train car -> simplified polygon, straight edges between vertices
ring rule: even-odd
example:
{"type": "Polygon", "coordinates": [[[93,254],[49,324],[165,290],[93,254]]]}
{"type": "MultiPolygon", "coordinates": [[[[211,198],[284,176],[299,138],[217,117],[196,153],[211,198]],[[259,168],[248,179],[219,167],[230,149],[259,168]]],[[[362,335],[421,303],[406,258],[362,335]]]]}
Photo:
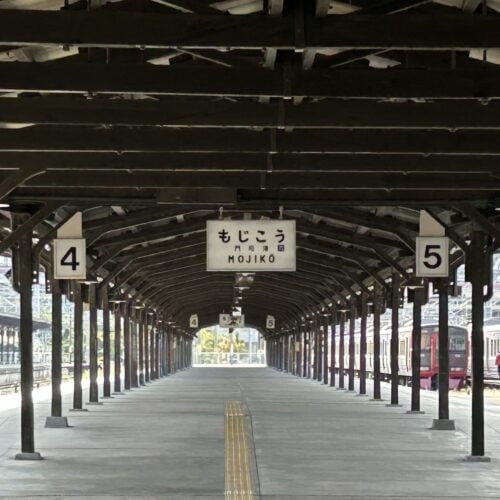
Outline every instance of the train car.
{"type": "Polygon", "coordinates": [[[496,358],[500,351],[500,318],[493,318],[484,321],[483,333],[484,337],[484,379],[497,380],[500,378],[496,364],[496,358]]]}
{"type": "MultiPolygon", "coordinates": [[[[449,377],[450,388],[458,388],[464,385],[467,377],[468,363],[468,334],[467,329],[459,326],[449,325],[449,362],[450,366],[449,377]]],[[[422,325],[420,386],[425,389],[436,389],[439,369],[438,324],[422,325]]],[[[398,361],[400,382],[406,385],[411,382],[412,326],[404,326],[399,329],[399,344],[398,361]]],[[[380,338],[380,353],[381,375],[383,379],[389,380],[391,371],[390,354],[391,328],[381,329],[380,338]]],[[[367,374],[373,374],[373,330],[367,330],[367,343],[366,366],[367,374]]],[[[360,333],[356,330],[355,337],[355,371],[359,372],[360,340],[360,333]]],[[[348,352],[349,340],[348,332],[345,334],[345,370],[349,365],[349,356],[348,352]]],[[[337,331],[336,340],[336,367],[338,367],[339,340],[337,331]]],[[[498,327],[498,339],[500,343],[500,321],[498,327]]]]}

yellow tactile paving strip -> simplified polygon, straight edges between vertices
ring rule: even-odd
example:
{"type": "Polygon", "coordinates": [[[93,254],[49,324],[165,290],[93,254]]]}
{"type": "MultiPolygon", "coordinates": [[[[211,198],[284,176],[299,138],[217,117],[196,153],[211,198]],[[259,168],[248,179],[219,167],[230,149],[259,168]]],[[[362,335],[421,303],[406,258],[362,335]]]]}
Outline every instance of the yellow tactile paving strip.
{"type": "Polygon", "coordinates": [[[248,446],[248,438],[246,424],[245,420],[246,416],[244,408],[240,401],[227,401],[225,408],[225,500],[255,500],[252,482],[252,478],[250,464],[250,452],[248,446]]]}

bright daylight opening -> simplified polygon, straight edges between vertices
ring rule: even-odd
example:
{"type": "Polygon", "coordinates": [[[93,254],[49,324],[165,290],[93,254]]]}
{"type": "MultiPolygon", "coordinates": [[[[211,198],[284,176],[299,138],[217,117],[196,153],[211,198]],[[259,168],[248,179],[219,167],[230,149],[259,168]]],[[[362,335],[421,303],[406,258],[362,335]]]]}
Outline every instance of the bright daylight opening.
{"type": "Polygon", "coordinates": [[[265,341],[258,330],[250,327],[238,328],[224,328],[217,325],[200,329],[197,333],[194,341],[193,350],[193,366],[234,367],[264,367],[266,363],[265,341]]]}

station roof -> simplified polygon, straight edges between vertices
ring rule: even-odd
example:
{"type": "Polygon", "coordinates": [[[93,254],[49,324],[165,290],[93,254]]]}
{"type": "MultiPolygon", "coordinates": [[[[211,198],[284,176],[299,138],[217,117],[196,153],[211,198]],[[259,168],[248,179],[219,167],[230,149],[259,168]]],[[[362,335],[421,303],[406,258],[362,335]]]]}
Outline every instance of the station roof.
{"type": "MultiPolygon", "coordinates": [[[[463,247],[474,223],[495,237],[499,186],[500,64],[500,1],[480,1],[361,0],[355,4],[332,1],[176,0],[77,1],[29,0],[0,0],[0,197],[10,208],[4,211],[2,251],[8,250],[28,227],[40,235],[34,251],[47,266],[51,258],[44,247],[55,234],[55,228],[74,212],[82,209],[92,275],[113,284],[112,293],[149,307],[186,330],[190,314],[199,313],[202,325],[215,323],[218,314],[233,307],[237,280],[233,274],[205,272],[205,222],[217,218],[292,218],[297,220],[298,272],[256,275],[242,302],[248,323],[264,328],[266,314],[275,314],[279,327],[290,328],[295,321],[370,290],[376,280],[383,286],[395,270],[410,284],[420,208],[425,208],[446,225],[456,247],[463,247]],[[10,226],[11,214],[28,210],[33,216],[20,226],[10,226]]],[[[464,261],[459,251],[453,261],[464,261]]]]}

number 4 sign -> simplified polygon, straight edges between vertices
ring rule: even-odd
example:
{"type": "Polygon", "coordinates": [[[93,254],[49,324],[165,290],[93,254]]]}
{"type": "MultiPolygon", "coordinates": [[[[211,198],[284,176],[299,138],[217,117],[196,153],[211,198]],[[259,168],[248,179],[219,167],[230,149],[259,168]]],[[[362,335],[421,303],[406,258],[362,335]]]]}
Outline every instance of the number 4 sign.
{"type": "Polygon", "coordinates": [[[416,277],[448,277],[449,273],[449,241],[447,237],[437,237],[425,236],[416,238],[416,277]]]}
{"type": "Polygon", "coordinates": [[[86,279],[86,243],[85,239],[54,239],[54,279],[86,279]]]}

